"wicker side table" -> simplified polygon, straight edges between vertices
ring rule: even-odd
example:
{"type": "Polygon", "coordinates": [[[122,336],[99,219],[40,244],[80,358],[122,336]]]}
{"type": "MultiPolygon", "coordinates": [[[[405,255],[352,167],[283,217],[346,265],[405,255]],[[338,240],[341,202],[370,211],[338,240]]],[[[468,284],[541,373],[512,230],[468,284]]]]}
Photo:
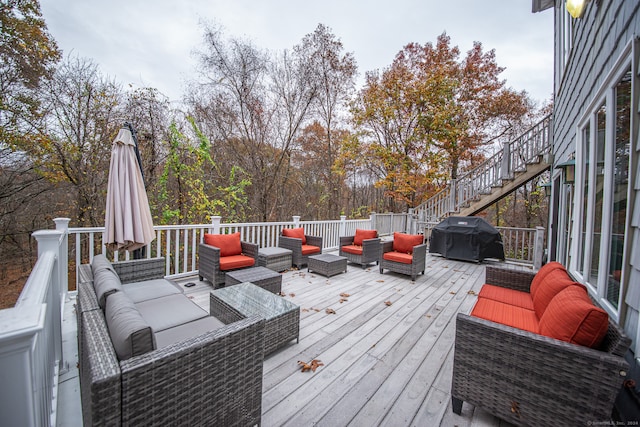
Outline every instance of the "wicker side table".
{"type": "Polygon", "coordinates": [[[347,271],[347,259],[346,257],[330,254],[321,254],[309,256],[308,263],[308,272],[314,271],[325,276],[330,277],[337,274],[342,273],[347,271]]]}
{"type": "Polygon", "coordinates": [[[274,271],[281,272],[290,269],[292,266],[292,251],[288,249],[276,247],[259,248],[258,255],[257,265],[268,268],[274,271]]]}
{"type": "Polygon", "coordinates": [[[225,286],[229,286],[239,284],[239,283],[250,282],[257,286],[276,294],[281,292],[282,275],[267,268],[259,266],[231,271],[227,272],[225,276],[225,286]]]}
{"type": "Polygon", "coordinates": [[[217,289],[210,293],[210,314],[225,323],[235,321],[240,317],[260,316],[265,319],[264,354],[267,355],[295,338],[299,341],[299,330],[300,308],[295,304],[279,296],[273,294],[251,283],[242,283],[234,286],[217,289]]]}

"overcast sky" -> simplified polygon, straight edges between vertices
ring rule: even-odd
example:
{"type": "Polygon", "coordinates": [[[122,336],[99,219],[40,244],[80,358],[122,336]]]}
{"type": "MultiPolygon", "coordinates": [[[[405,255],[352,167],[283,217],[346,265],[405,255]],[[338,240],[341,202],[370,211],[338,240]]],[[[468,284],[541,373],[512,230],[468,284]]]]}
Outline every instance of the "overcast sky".
{"type": "Polygon", "coordinates": [[[531,0],[390,0],[378,2],[358,0],[328,0],[312,2],[291,0],[41,0],[42,13],[50,32],[64,53],[89,58],[99,65],[100,71],[125,85],[154,87],[173,100],[179,100],[184,90],[184,81],[194,78],[195,61],[193,51],[201,47],[203,31],[200,22],[205,21],[221,25],[226,36],[247,38],[260,48],[275,50],[291,49],[322,22],[343,43],[344,51],[353,53],[358,64],[361,84],[365,72],[389,66],[398,52],[409,42],[434,43],[438,35],[446,31],[452,43],[466,53],[475,41],[481,42],[485,51],[495,49],[498,66],[507,67],[501,76],[514,89],[527,91],[536,101],[550,100],[553,88],[553,11],[531,14],[531,0]]]}

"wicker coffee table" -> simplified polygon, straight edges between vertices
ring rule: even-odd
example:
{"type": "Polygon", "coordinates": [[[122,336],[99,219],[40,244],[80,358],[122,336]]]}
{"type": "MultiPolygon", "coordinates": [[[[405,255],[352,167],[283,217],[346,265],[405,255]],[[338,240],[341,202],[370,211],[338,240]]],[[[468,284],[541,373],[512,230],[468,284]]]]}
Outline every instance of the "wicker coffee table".
{"type": "Polygon", "coordinates": [[[290,269],[292,265],[292,251],[288,249],[277,247],[268,247],[259,249],[258,254],[258,260],[257,262],[258,266],[266,267],[278,272],[290,269]]]}
{"type": "Polygon", "coordinates": [[[313,255],[308,257],[308,272],[314,271],[328,277],[347,271],[347,258],[341,256],[330,254],[321,254],[317,255],[313,255]]]}
{"type": "Polygon", "coordinates": [[[229,286],[239,284],[239,283],[250,282],[273,293],[277,294],[281,292],[282,275],[268,268],[258,266],[260,267],[254,267],[231,271],[225,274],[225,286],[229,286]]]}
{"type": "Polygon", "coordinates": [[[300,310],[298,306],[291,302],[251,283],[242,283],[232,286],[213,290],[210,295],[211,315],[225,323],[237,321],[238,317],[247,317],[256,315],[265,319],[264,355],[268,354],[295,338],[299,342],[299,328],[300,310]]]}

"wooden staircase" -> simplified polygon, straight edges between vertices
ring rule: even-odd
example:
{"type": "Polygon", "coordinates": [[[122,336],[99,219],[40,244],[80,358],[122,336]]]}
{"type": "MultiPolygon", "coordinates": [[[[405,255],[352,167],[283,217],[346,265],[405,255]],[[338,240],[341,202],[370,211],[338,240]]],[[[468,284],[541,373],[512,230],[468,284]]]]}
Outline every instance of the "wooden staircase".
{"type": "Polygon", "coordinates": [[[552,141],[551,128],[551,116],[549,115],[513,141],[505,145],[502,151],[498,152],[474,169],[463,174],[448,184],[445,188],[415,209],[420,224],[439,222],[446,217],[452,215],[467,216],[477,214],[537,176],[549,169],[551,164],[550,153],[552,141]]]}

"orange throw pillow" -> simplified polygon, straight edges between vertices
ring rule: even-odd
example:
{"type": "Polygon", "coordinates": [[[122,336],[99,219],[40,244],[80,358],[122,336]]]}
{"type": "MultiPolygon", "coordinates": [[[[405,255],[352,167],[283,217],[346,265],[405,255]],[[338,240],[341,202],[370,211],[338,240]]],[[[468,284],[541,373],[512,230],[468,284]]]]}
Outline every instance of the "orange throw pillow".
{"type": "Polygon", "coordinates": [[[223,257],[236,255],[240,255],[242,253],[242,249],[240,237],[240,232],[229,234],[209,234],[205,233],[204,238],[205,244],[216,247],[220,249],[220,256],[223,257]]]}
{"type": "Polygon", "coordinates": [[[548,263],[541,267],[533,278],[530,287],[530,293],[534,296],[538,288],[548,274],[555,270],[560,270],[566,272],[565,268],[562,264],[558,262],[553,261],[548,263]]]}
{"type": "Polygon", "coordinates": [[[305,235],[304,230],[301,226],[300,228],[290,228],[292,229],[284,228],[282,231],[282,235],[286,237],[289,237],[301,239],[303,245],[306,244],[306,239],[305,235]]]}
{"type": "Polygon", "coordinates": [[[546,275],[543,282],[538,286],[536,292],[532,294],[532,298],[534,309],[538,318],[542,317],[552,299],[565,288],[573,286],[584,288],[582,284],[573,281],[565,270],[555,269],[546,275]]]}
{"type": "Polygon", "coordinates": [[[395,251],[408,254],[413,254],[413,246],[419,245],[423,243],[424,235],[414,235],[402,233],[394,232],[393,249],[395,251]]]}
{"type": "Polygon", "coordinates": [[[357,246],[362,246],[364,240],[375,238],[377,237],[377,230],[356,229],[353,244],[357,246]]]}
{"type": "Polygon", "coordinates": [[[594,305],[588,295],[586,289],[576,286],[570,286],[557,294],[549,304],[539,322],[540,334],[553,338],[597,349],[607,332],[608,328],[608,314],[602,309],[594,305]]]}

